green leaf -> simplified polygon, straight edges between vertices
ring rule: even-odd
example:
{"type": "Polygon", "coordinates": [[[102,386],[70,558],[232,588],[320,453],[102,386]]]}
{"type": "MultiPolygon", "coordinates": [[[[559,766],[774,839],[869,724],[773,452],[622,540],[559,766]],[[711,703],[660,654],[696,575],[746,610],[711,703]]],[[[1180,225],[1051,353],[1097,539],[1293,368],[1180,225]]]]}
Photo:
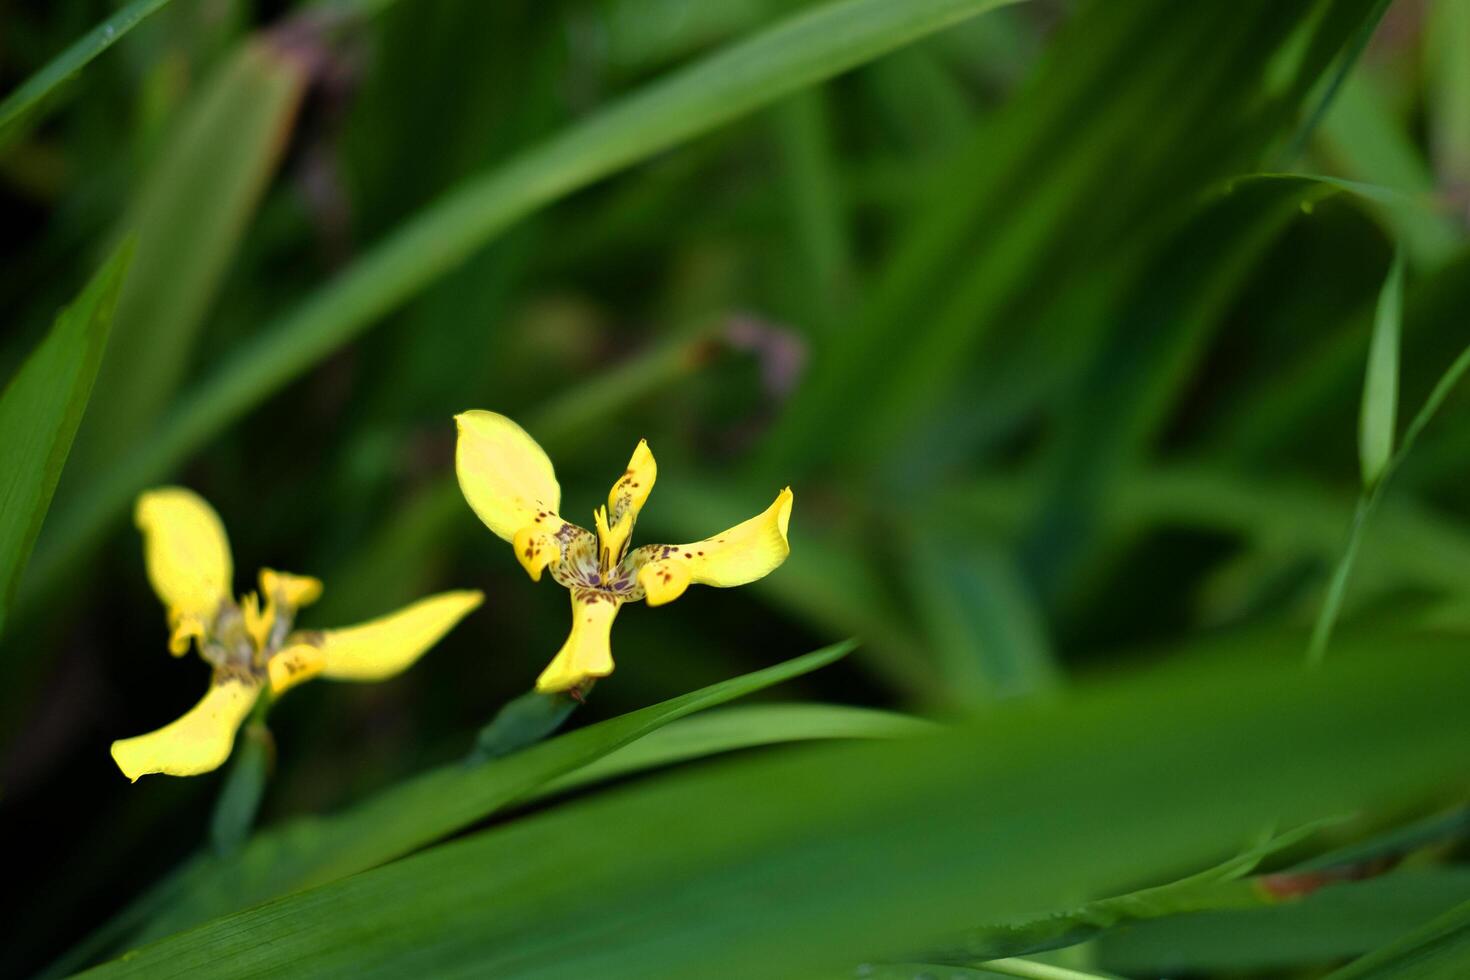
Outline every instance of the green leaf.
{"type": "Polygon", "coordinates": [[[133,244],[127,240],[105,262],[75,301],[60,314],[47,336],[28,357],[0,395],[0,633],[4,630],[6,617],[20,577],[50,505],[54,491],[90,397],[106,346],[118,296],[132,256],[133,244]]]}
{"type": "Polygon", "coordinates": [[[1049,690],[1056,686],[1059,677],[1037,605],[1010,558],[994,547],[977,541],[956,525],[942,524],[916,527],[908,561],[904,563],[909,575],[913,601],[942,674],[946,691],[955,703],[972,706],[1049,690]]]}
{"type": "Polygon", "coordinates": [[[532,815],[374,870],[219,920],[131,952],[95,972],[96,977],[152,976],[163,970],[205,978],[267,975],[274,972],[623,977],[721,975],[795,976],[836,969],[942,937],[981,918],[1064,904],[1069,895],[1122,889],[1126,881],[1205,861],[1273,819],[1296,822],[1418,798],[1461,776],[1470,733],[1463,707],[1470,690],[1461,644],[1392,634],[1373,637],[1324,673],[1308,674],[1282,655],[1297,639],[1171,659],[1148,674],[1096,685],[1050,704],[1000,711],[961,730],[927,737],[793,749],[722,763],[532,815]]]}
{"type": "Polygon", "coordinates": [[[937,415],[995,329],[1021,318],[1045,341],[1052,368],[1067,364],[1059,349],[1086,349],[1084,331],[1097,320],[1101,304],[1151,255],[1170,244],[1164,233],[1214,181],[1256,169],[1273,140],[1287,128],[1312,85],[1382,0],[1355,0],[1326,7],[1311,0],[1254,0],[1225,7],[1152,0],[1145,3],[1087,5],[1058,30],[1033,83],[1007,102],[993,123],[975,128],[968,142],[922,190],[922,205],[906,222],[855,322],[822,351],[771,443],[771,467],[817,466],[900,446],[937,415]],[[1086,234],[1079,234],[1078,215],[1086,215],[1086,234]],[[844,419],[839,433],[829,423],[844,419]]]}
{"type": "Polygon", "coordinates": [[[308,80],[305,60],[268,37],[242,44],[199,89],[185,108],[163,151],[140,186],[120,228],[136,236],[137,249],[131,273],[118,303],[108,359],[98,376],[94,398],[97,407],[79,433],[74,473],[62,490],[64,500],[137,451],[175,395],[191,367],[202,326],[265,189],[280,160],[308,80]]]}
{"type": "Polygon", "coordinates": [[[849,641],[550,739],[503,758],[472,765],[456,763],[440,767],[388,789],[346,811],[329,817],[309,817],[257,835],[236,858],[201,861],[187,871],[192,884],[145,930],[145,936],[159,936],[286,893],[356,873],[401,856],[470,825],[528,796],[540,786],[605,756],[674,720],[824,667],[847,654],[855,644],[849,641]]]}
{"type": "Polygon", "coordinates": [[[527,799],[538,799],[660,767],[742,749],[810,740],[909,737],[937,731],[935,724],[902,714],[840,705],[794,703],[744,706],[704,712],[675,722],[541,787],[527,799]]]}
{"type": "Polygon", "coordinates": [[[251,408],[456,267],[515,221],[593,182],[780,98],[1008,0],[842,0],[794,17],[705,58],[583,120],[558,135],[455,187],[383,240],[296,309],[267,326],[181,401],[156,434],[102,477],[72,506],[38,564],[39,589],[81,556],[138,491],[155,482],[251,408]]]}
{"type": "Polygon", "coordinates": [[[1397,872],[1362,881],[1330,884],[1301,898],[1252,908],[1200,912],[1136,923],[1106,933],[1098,942],[1099,964],[1125,975],[1174,975],[1212,972],[1281,971],[1362,954],[1412,933],[1423,923],[1470,898],[1470,869],[1440,868],[1397,872]]]}
{"type": "Polygon", "coordinates": [[[110,47],[141,21],[166,4],[170,0],[135,0],[99,24],[34,74],[0,103],[0,151],[23,135],[26,129],[37,121],[46,104],[63,84],[78,73],[92,60],[110,47]]]}
{"type": "Polygon", "coordinates": [[[1330,974],[1326,980],[1437,980],[1450,977],[1464,977],[1470,970],[1470,901],[1466,901],[1447,912],[1413,934],[1330,974]]]}
{"type": "Polygon", "coordinates": [[[1321,828],[1321,821],[1271,838],[1215,866],[1177,881],[1095,901],[1077,907],[1041,915],[1030,915],[979,927],[939,946],[924,950],[912,958],[939,963],[965,964],[993,958],[1039,952],[1080,943],[1114,927],[1204,910],[1264,905],[1268,899],[1251,882],[1239,880],[1266,858],[1299,843],[1321,828]]]}
{"type": "Polygon", "coordinates": [[[1359,452],[1363,486],[1369,490],[1381,479],[1393,454],[1398,400],[1399,358],[1403,300],[1404,254],[1400,249],[1395,254],[1377,304],[1363,388],[1359,427],[1359,452]]]}

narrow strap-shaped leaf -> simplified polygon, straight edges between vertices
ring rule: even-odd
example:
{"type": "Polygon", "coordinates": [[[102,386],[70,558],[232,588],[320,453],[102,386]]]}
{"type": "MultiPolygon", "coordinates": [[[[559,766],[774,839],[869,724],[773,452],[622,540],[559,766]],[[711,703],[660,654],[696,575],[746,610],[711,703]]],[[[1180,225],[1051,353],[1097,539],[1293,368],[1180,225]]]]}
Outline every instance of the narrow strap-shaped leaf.
{"type": "Polygon", "coordinates": [[[156,976],[162,969],[205,979],[295,973],[523,976],[811,976],[908,948],[1009,909],[1044,906],[1203,859],[1272,819],[1292,822],[1422,797],[1461,773],[1470,735],[1462,710],[1470,685],[1459,645],[1399,634],[1374,637],[1328,672],[1310,675],[1239,646],[1216,658],[1176,657],[1148,674],[1075,692],[1062,703],[999,713],[963,729],[921,738],[845,743],[766,754],[664,779],[516,820],[370,871],[245,911],[139,949],[95,972],[98,977],[156,976]]]}
{"type": "Polygon", "coordinates": [[[22,365],[0,396],[0,632],[4,627],[6,615],[18,581],[36,539],[87,404],[103,356],[119,291],[132,255],[132,243],[128,240],[108,259],[77,299],[61,313],[48,335],[22,365]]]}
{"type": "Polygon", "coordinates": [[[25,126],[34,123],[50,97],[67,81],[144,19],[166,4],[170,0],[133,0],[75,42],[27,80],[0,103],[0,150],[20,136],[25,126]]]}
{"type": "Polygon", "coordinates": [[[1470,976],[1470,900],[1452,909],[1409,936],[1377,951],[1329,975],[1327,980],[1439,980],[1443,978],[1470,976]]]}
{"type": "Polygon", "coordinates": [[[248,410],[448,272],[517,220],[576,190],[799,89],[831,77],[914,40],[1011,0],[842,0],[793,17],[742,42],[734,44],[627,97],[505,163],[455,187],[394,232],[296,309],[266,328],[188,395],[150,441],[106,474],[70,511],[37,566],[42,585],[81,555],[138,490],[159,479],[248,410]]]}
{"type": "Polygon", "coordinates": [[[844,656],[855,645],[848,641],[539,743],[499,759],[472,766],[457,761],[429,771],[390,788],[348,810],[329,817],[302,820],[258,835],[235,857],[206,864],[190,871],[195,883],[144,932],[150,938],[308,886],[337,879],[381,864],[464,828],[529,795],[545,783],[572,772],[680,718],[815,670],[844,656]]]}
{"type": "Polygon", "coordinates": [[[1398,399],[1399,358],[1403,297],[1404,261],[1403,252],[1399,250],[1395,254],[1378,299],[1364,382],[1359,429],[1359,453],[1363,485],[1370,490],[1387,469],[1393,451],[1398,399]]]}

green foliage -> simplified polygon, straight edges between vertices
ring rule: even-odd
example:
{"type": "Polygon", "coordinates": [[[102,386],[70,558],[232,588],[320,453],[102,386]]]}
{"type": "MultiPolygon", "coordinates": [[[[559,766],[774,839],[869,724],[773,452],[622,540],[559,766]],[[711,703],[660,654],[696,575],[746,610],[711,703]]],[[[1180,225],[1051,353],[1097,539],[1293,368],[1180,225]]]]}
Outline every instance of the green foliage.
{"type": "Polygon", "coordinates": [[[1398,398],[1399,354],[1401,327],[1404,265],[1401,252],[1395,256],[1377,306],[1365,377],[1359,429],[1359,453],[1364,487],[1370,490],[1384,474],[1393,452],[1398,398]]]}
{"type": "Polygon", "coordinates": [[[89,400],[108,339],[118,298],[133,254],[133,243],[127,240],[97,272],[74,302],[61,312],[51,330],[0,393],[0,632],[4,629],[7,613],[35,542],[89,400]]]}
{"type": "Polygon", "coordinates": [[[1454,709],[1470,692],[1459,651],[1398,642],[1393,663],[1372,656],[1343,659],[1331,676],[1306,677],[1294,668],[1233,657],[1180,664],[1142,681],[1111,686],[1048,708],[1011,712],[941,736],[804,751],[735,762],[525,819],[137,950],[92,976],[148,976],[163,965],[215,978],[280,970],[574,975],[594,970],[602,976],[690,975],[716,961],[727,975],[807,975],[937,936],[1009,907],[1046,906],[1074,891],[1107,888],[1134,874],[1157,874],[1236,842],[1265,820],[1318,818],[1375,800],[1412,799],[1456,772],[1470,740],[1454,709]],[[1356,738],[1364,751],[1345,766],[1337,746],[1356,738]],[[744,801],[737,820],[730,817],[731,801],[744,801]]]}
{"type": "Polygon", "coordinates": [[[7,602],[35,539],[4,633],[5,806],[34,860],[17,865],[0,974],[240,974],[1137,978],[1458,975],[1465,939],[1470,505],[1465,486],[1470,250],[1466,0],[1242,0],[1236,3],[964,0],[348,0],[121,4],[107,21],[99,0],[60,0],[0,15],[1,303],[9,330],[0,343],[0,594],[7,602]],[[441,589],[478,588],[486,601],[409,672],[380,684],[302,684],[240,732],[229,764],[197,779],[120,777],[107,743],[167,723],[194,702],[210,665],[166,656],[166,625],[125,516],[138,490],[165,481],[200,491],[231,527],[239,594],[261,565],[320,577],[326,591],[298,625],[354,623],[441,589]],[[554,459],[565,518],[585,524],[640,437],[657,453],[658,484],[637,522],[636,544],[704,540],[793,488],[789,559],[774,573],[741,589],[694,588],[665,607],[627,606],[612,633],[617,671],[577,698],[524,693],[567,634],[565,594],[525,573],[466,505],[454,475],[454,414],[472,407],[513,416],[554,459]],[[113,257],[78,299],[102,252],[132,234],[136,258],[113,257]],[[727,705],[783,683],[787,701],[727,705]]]}
{"type": "Polygon", "coordinates": [[[170,0],[133,0],[69,46],[0,102],[0,151],[21,136],[27,126],[33,125],[60,88],[91,61],[110,47],[141,21],[166,4],[170,0]]]}

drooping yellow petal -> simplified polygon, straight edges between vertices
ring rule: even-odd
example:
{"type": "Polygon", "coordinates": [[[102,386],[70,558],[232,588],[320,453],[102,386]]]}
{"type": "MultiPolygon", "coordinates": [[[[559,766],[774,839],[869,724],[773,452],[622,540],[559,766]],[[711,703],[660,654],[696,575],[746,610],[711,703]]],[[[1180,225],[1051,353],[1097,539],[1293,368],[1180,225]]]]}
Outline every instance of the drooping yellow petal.
{"type": "Polygon", "coordinates": [[[476,410],[462,413],[455,417],[458,429],[456,469],[461,490],[470,506],[491,531],[508,542],[513,542],[516,533],[528,525],[541,524],[554,534],[561,521],[555,516],[560,502],[560,489],[550,460],[534,439],[509,418],[492,412],[476,410]]]}
{"type": "Polygon", "coordinates": [[[539,581],[543,569],[549,565],[555,566],[560,563],[562,556],[561,546],[555,536],[541,529],[540,525],[532,524],[520,529],[516,534],[512,542],[517,559],[529,574],[533,581],[539,581]]]}
{"type": "Polygon", "coordinates": [[[649,545],[638,549],[639,581],[645,588],[649,605],[659,605],[678,597],[690,583],[727,587],[742,585],[763,577],[781,565],[790,552],[787,533],[793,497],[790,487],[783,489],[771,506],[761,514],[710,538],[688,545],[649,545]],[[685,569],[684,574],[674,571],[673,565],[685,569]]]}
{"type": "Polygon", "coordinates": [[[222,522],[211,506],[194,492],[176,486],[147,491],[138,498],[135,508],[135,522],[144,535],[145,562],[149,581],[167,609],[171,632],[170,649],[177,655],[187,651],[190,637],[202,637],[212,623],[221,603],[230,597],[233,570],[229,544],[222,522]]]}
{"type": "Polygon", "coordinates": [[[251,680],[233,677],[215,680],[206,694],[191,710],[174,722],[148,734],[116,741],[111,745],[111,754],[121,771],[133,782],[145,774],[158,773],[180,776],[198,775],[216,769],[228,759],[237,730],[250,712],[260,692],[260,687],[251,680]]]}
{"type": "Polygon", "coordinates": [[[272,694],[277,697],[293,687],[320,674],[326,666],[326,654],[318,647],[304,643],[298,643],[279,651],[268,660],[267,668],[272,694]]]}
{"type": "Polygon", "coordinates": [[[319,647],[323,655],[322,676],[339,680],[370,681],[388,678],[406,669],[462,619],[483,601],[483,594],[477,591],[452,591],[425,598],[391,614],[348,628],[312,633],[294,634],[288,643],[306,643],[319,647]]]}
{"type": "Polygon", "coordinates": [[[643,565],[638,572],[638,583],[645,591],[645,600],[650,607],[662,605],[679,597],[686,590],[692,579],[689,561],[672,557],[668,559],[651,561],[643,565]]]}
{"type": "Polygon", "coordinates": [[[542,693],[556,693],[579,687],[587,681],[611,675],[614,666],[610,650],[610,629],[622,602],[606,594],[583,590],[572,590],[572,623],[570,635],[558,653],[537,679],[536,690],[542,693]]]}

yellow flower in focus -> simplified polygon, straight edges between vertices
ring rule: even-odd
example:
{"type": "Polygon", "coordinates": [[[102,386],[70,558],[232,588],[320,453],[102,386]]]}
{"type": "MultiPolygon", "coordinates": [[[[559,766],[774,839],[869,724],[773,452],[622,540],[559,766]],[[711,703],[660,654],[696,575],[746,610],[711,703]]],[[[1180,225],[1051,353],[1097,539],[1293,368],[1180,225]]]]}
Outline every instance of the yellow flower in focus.
{"type": "Polygon", "coordinates": [[[198,775],[218,768],[229,758],[237,731],[267,688],[272,698],[313,676],[360,681],[387,679],[406,669],[484,599],[480,591],[448,591],[419,601],[389,615],[344,630],[294,631],[296,612],[319,598],[323,587],[318,579],[261,569],[258,590],[236,600],[232,595],[233,560],[224,528],[213,508],[194,492],[180,488],[160,488],[140,495],[134,518],[143,535],[148,579],[167,609],[171,653],[183,656],[192,644],[212,669],[211,686],[201,701],[178,720],[151,733],[113,742],[110,753],[124,774],[135,781],[144,774],[198,775]]]}
{"type": "Polygon", "coordinates": [[[569,638],[536,682],[538,692],[575,691],[586,682],[612,674],[609,632],[621,604],[646,599],[651,607],[675,600],[691,583],[730,588],[760,579],[781,565],[789,553],[787,531],[793,496],[790,487],[782,490],[767,511],[719,534],[693,544],[629,546],[634,525],[656,479],[656,462],[645,441],[639,442],[626,469],[609,492],[607,505],[594,512],[595,534],[560,518],[560,491],[551,462],[536,441],[510,419],[496,413],[476,410],[456,415],[458,430],[456,466],[460,486],[470,506],[493,533],[513,545],[516,556],[534,581],[548,568],[554,580],[570,591],[573,617],[569,638]]]}

